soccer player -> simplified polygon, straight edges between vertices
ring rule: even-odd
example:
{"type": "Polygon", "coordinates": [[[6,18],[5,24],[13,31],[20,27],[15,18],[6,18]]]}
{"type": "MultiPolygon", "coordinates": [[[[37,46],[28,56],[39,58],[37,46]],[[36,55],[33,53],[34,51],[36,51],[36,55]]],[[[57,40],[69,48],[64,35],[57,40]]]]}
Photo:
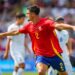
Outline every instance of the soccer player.
{"type": "MultiPolygon", "coordinates": [[[[68,49],[70,49],[69,47],[67,47],[69,43],[69,34],[68,34],[68,31],[65,30],[55,30],[56,33],[59,41],[59,43],[63,51],[62,56],[63,57],[63,60],[65,65],[66,71],[67,71],[68,75],[73,75],[73,72],[72,72],[72,66],[69,58],[69,52],[68,49]]],[[[64,18],[63,17],[59,17],[56,19],[56,21],[58,24],[63,24],[64,23],[64,18]]],[[[56,73],[58,72],[52,71],[53,69],[51,68],[51,69],[49,69],[49,72],[48,75],[57,75],[56,73]],[[54,73],[51,73],[54,72],[54,73]],[[52,69],[52,70],[51,69],[52,69]]]]}
{"type": "Polygon", "coordinates": [[[29,23],[22,28],[20,28],[20,29],[16,31],[16,30],[14,31],[2,33],[1,32],[0,37],[3,36],[8,36],[22,34],[27,34],[27,32],[30,36],[32,42],[32,46],[34,53],[36,56],[36,66],[38,71],[38,75],[46,75],[46,71],[47,71],[49,66],[51,66],[55,69],[58,70],[59,74],[60,75],[67,75],[67,72],[66,72],[64,64],[62,59],[63,59],[61,55],[62,51],[62,49],[60,47],[59,42],[56,35],[54,31],[56,29],[68,29],[75,30],[75,26],[73,26],[66,24],[58,24],[51,20],[45,19],[47,18],[42,18],[39,16],[40,10],[41,9],[37,6],[33,6],[29,8],[28,7],[27,15],[30,21],[29,23]]]}
{"type": "MultiPolygon", "coordinates": [[[[25,43],[25,35],[23,34],[19,34],[21,35],[12,36],[8,36],[7,39],[6,50],[4,56],[5,60],[8,56],[9,51],[10,49],[10,53],[14,61],[15,67],[14,72],[13,70],[13,75],[23,75],[24,68],[25,66],[24,62],[25,52],[25,45],[26,47],[27,48],[27,45],[25,43]]],[[[13,30],[17,30],[23,27],[23,24],[25,19],[25,15],[22,13],[17,13],[16,16],[16,22],[9,26],[8,28],[8,32],[12,31],[13,30]]],[[[26,49],[26,50],[27,50],[27,49],[26,49]]]]}

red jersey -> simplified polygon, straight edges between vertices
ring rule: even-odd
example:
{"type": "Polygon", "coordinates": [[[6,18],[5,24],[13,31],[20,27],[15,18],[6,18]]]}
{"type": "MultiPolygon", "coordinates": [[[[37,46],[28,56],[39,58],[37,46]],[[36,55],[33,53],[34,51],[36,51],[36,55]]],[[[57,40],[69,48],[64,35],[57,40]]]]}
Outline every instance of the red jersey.
{"type": "Polygon", "coordinates": [[[35,54],[35,55],[39,55],[48,57],[52,57],[57,55],[58,54],[62,53],[62,51],[59,45],[59,44],[58,40],[54,31],[55,27],[54,25],[54,21],[43,18],[41,19],[40,20],[37,24],[33,24],[31,21],[28,25],[26,25],[18,31],[21,33],[26,33],[24,34],[28,33],[29,33],[29,34],[31,38],[32,44],[32,48],[35,54]]]}

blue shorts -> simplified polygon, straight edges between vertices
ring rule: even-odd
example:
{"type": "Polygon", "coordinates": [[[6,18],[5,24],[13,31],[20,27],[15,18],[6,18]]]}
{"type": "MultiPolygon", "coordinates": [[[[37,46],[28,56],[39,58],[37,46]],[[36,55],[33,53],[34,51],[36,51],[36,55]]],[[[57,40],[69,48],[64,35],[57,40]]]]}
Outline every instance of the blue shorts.
{"type": "Polygon", "coordinates": [[[65,72],[66,70],[65,71],[65,66],[63,60],[57,56],[51,57],[38,56],[36,56],[36,64],[39,63],[43,63],[47,65],[48,66],[54,67],[52,68],[55,69],[60,72],[65,72]]]}

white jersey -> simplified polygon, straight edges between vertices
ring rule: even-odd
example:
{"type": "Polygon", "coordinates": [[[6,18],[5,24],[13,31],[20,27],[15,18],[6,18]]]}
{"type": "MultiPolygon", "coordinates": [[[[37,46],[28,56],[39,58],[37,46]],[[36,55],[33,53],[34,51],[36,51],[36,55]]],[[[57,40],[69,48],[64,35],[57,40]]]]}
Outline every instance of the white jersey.
{"type": "Polygon", "coordinates": [[[66,44],[67,44],[69,39],[69,35],[68,31],[64,30],[58,31],[57,29],[56,31],[57,37],[59,41],[60,46],[63,51],[62,55],[65,66],[66,70],[68,73],[68,75],[73,75],[71,62],[70,61],[68,53],[68,49],[66,44]]]}
{"type": "MultiPolygon", "coordinates": [[[[63,51],[62,55],[65,66],[66,70],[68,74],[69,75],[73,75],[72,69],[72,65],[71,65],[68,53],[68,50],[66,44],[68,43],[69,37],[68,31],[64,30],[60,31],[56,30],[55,31],[57,35],[57,37],[59,41],[60,46],[63,51]]],[[[48,75],[57,75],[57,71],[54,71],[53,68],[50,68],[48,72],[48,75]]]]}
{"type": "Polygon", "coordinates": [[[69,34],[67,30],[60,30],[62,31],[55,30],[59,41],[62,45],[62,43],[65,44],[67,43],[69,38],[69,34]]]}
{"type": "MultiPolygon", "coordinates": [[[[6,37],[11,39],[10,44],[10,51],[11,55],[15,62],[15,64],[17,64],[18,66],[19,63],[24,62],[25,50],[24,43],[25,39],[25,35],[23,34],[18,34],[20,35],[10,36],[6,37]],[[22,61],[19,61],[20,60],[22,61]]],[[[22,25],[16,25],[16,23],[13,24],[8,27],[8,32],[13,30],[17,30],[22,27],[24,26],[22,25]]]]}
{"type": "Polygon", "coordinates": [[[68,53],[66,44],[67,44],[69,39],[69,35],[68,31],[64,30],[58,31],[59,30],[55,30],[57,35],[57,37],[59,41],[60,47],[62,48],[63,52],[64,52],[68,53]],[[65,51],[65,49],[66,49],[66,50],[65,51]]]}
{"type": "MultiPolygon", "coordinates": [[[[24,45],[24,41],[25,35],[23,34],[19,34],[21,35],[12,36],[8,36],[10,37],[12,41],[11,41],[13,45],[16,44],[20,45],[24,45]]],[[[21,28],[22,27],[24,26],[21,25],[19,26],[15,24],[12,24],[12,25],[8,27],[8,32],[13,30],[17,30],[21,28]]]]}

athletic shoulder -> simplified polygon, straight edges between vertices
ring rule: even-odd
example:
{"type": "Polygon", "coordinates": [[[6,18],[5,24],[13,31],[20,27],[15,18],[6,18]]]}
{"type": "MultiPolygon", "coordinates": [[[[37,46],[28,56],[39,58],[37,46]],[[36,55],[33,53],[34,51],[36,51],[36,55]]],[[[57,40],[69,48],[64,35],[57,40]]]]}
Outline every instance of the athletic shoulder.
{"type": "Polygon", "coordinates": [[[50,26],[54,26],[55,22],[54,20],[51,20],[47,18],[45,18],[44,24],[50,26]]]}

